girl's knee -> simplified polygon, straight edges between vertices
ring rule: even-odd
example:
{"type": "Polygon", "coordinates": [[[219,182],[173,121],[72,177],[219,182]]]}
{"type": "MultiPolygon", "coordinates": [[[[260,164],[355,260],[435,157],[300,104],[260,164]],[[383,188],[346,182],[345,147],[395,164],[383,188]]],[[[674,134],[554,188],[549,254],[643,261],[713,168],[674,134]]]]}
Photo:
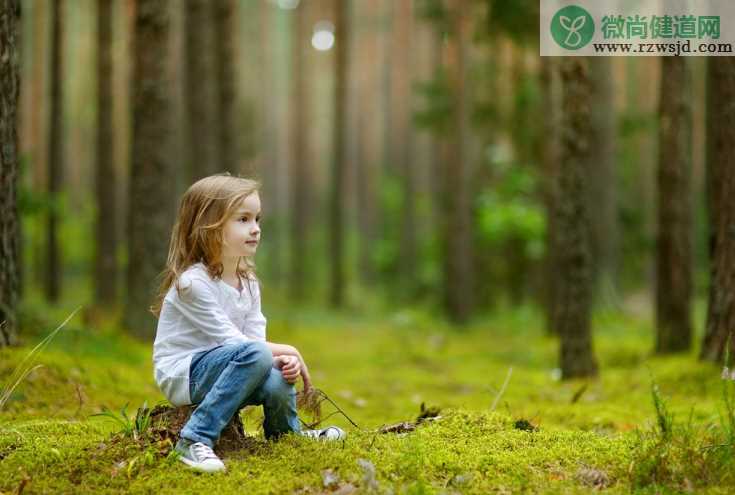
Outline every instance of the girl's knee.
{"type": "Polygon", "coordinates": [[[244,359],[252,363],[253,366],[263,374],[265,374],[272,369],[273,363],[273,358],[271,350],[266,343],[259,341],[249,341],[242,344],[237,355],[239,359],[244,359]]]}
{"type": "Polygon", "coordinates": [[[273,368],[271,371],[269,376],[264,385],[264,391],[270,399],[287,400],[296,394],[295,385],[286,381],[283,376],[280,370],[273,368]]]}

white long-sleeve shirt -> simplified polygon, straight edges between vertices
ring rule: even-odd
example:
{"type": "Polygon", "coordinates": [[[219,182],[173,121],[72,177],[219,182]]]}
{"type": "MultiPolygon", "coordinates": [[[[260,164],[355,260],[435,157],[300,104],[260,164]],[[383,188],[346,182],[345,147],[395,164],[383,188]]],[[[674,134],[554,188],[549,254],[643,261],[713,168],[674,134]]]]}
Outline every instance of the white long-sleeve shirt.
{"type": "Polygon", "coordinates": [[[189,370],[192,357],[195,353],[222,345],[253,340],[266,341],[266,320],[261,311],[259,287],[256,280],[243,280],[241,292],[220,279],[212,280],[203,264],[197,263],[186,270],[180,277],[180,293],[173,284],[164,298],[158,322],[153,353],[154,377],[157,384],[168,400],[175,406],[191,404],[189,389],[189,370]]]}

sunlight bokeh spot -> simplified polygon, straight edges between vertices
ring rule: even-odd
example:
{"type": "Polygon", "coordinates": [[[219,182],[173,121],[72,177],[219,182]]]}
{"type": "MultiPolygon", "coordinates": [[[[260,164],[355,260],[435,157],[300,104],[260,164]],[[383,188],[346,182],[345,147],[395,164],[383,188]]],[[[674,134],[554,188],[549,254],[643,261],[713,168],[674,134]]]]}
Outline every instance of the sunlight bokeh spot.
{"type": "Polygon", "coordinates": [[[295,9],[299,6],[300,2],[300,0],[276,0],[276,3],[280,9],[291,10],[295,9]]]}
{"type": "Polygon", "coordinates": [[[335,43],[334,26],[330,21],[321,21],[315,24],[311,42],[313,47],[317,50],[322,51],[327,51],[331,49],[335,43]]]}

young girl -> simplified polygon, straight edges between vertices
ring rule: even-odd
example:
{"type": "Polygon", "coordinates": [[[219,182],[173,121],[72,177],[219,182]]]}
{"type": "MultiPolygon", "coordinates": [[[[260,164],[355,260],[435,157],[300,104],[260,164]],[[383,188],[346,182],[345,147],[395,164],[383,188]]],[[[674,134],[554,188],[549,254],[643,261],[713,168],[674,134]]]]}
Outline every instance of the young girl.
{"type": "Polygon", "coordinates": [[[301,431],[296,409],[294,385],[300,375],[305,391],[312,386],[305,360],[294,346],[266,342],[266,320],[261,311],[259,287],[254,271],[253,258],[260,240],[260,202],[257,182],[228,175],[215,175],[199,180],[183,195],[171,239],[166,267],[156,301],[152,309],[158,320],[153,356],[156,383],[173,405],[198,404],[183,428],[175,448],[183,462],[196,469],[213,472],[224,470],[225,466],[212,451],[223,429],[240,409],[248,405],[264,405],[264,435],[270,439],[291,432],[318,439],[341,439],[346,433],[337,427],[315,430],[301,431]]]}

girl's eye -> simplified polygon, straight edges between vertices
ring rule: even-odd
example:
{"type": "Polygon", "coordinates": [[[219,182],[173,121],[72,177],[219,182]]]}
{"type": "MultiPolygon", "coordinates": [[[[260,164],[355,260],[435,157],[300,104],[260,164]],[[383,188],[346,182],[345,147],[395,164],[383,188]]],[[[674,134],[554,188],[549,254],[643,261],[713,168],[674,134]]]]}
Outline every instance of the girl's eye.
{"type": "Polygon", "coordinates": [[[261,219],[261,218],[262,217],[258,216],[256,218],[256,222],[259,223],[261,219]]]}
{"type": "Polygon", "coordinates": [[[246,217],[241,217],[240,220],[244,222],[247,222],[248,220],[248,218],[246,217]]]}

